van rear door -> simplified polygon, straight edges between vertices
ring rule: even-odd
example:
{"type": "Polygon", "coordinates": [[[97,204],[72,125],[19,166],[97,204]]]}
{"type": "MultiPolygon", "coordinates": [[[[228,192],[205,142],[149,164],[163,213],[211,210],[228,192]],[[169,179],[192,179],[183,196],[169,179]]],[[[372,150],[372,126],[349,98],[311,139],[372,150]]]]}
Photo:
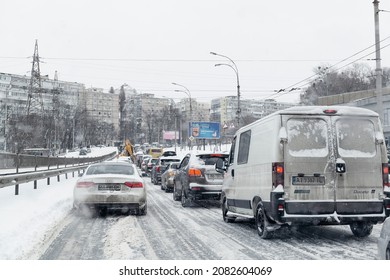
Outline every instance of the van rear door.
{"type": "Polygon", "coordinates": [[[376,133],[379,129],[378,121],[376,117],[352,118],[347,116],[305,115],[298,115],[292,116],[284,115],[283,122],[287,131],[287,142],[284,146],[285,183],[284,187],[286,204],[285,209],[288,214],[316,215],[325,214],[331,214],[335,212],[340,215],[375,214],[383,213],[383,203],[379,196],[383,193],[382,178],[382,172],[381,147],[376,144],[375,137],[376,133]]]}
{"type": "Polygon", "coordinates": [[[383,201],[379,198],[383,193],[382,164],[382,156],[381,145],[376,143],[375,135],[379,128],[379,123],[377,118],[373,117],[356,118],[335,116],[331,118],[335,133],[335,145],[337,152],[336,165],[336,178],[335,182],[336,198],[336,210],[338,214],[346,215],[361,214],[379,214],[383,212],[383,201]],[[345,168],[340,172],[339,168],[345,168]]]}
{"type": "Polygon", "coordinates": [[[299,214],[303,215],[322,214],[332,214],[335,210],[335,192],[334,187],[335,175],[334,170],[335,164],[335,159],[331,133],[331,122],[329,116],[285,115],[281,117],[287,132],[287,142],[284,146],[284,157],[285,179],[284,185],[285,209],[288,214],[299,214]]]}

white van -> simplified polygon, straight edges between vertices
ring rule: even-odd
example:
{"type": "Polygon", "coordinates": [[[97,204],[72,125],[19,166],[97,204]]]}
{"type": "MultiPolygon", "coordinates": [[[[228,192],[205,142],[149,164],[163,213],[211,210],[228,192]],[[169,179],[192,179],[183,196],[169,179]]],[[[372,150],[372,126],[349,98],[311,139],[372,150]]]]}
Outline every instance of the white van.
{"type": "Polygon", "coordinates": [[[235,135],[231,148],[228,163],[218,162],[215,168],[220,172],[225,172],[224,181],[221,197],[223,218],[226,222],[232,222],[238,217],[254,218],[258,234],[263,238],[270,238],[275,230],[283,226],[300,225],[349,225],[353,234],[358,237],[364,237],[370,234],[375,223],[383,222],[390,213],[390,193],[387,156],[382,129],[377,113],[366,109],[342,106],[327,107],[315,106],[302,106],[279,111],[239,129],[235,135]]]}

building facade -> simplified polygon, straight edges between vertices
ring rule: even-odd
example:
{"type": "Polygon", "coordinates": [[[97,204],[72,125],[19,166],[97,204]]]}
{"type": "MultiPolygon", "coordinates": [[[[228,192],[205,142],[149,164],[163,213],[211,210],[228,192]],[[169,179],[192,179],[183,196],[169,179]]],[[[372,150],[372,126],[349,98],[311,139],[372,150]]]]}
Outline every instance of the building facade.
{"type": "MultiPolygon", "coordinates": [[[[295,106],[298,104],[282,102],[278,102],[272,99],[261,100],[251,99],[241,99],[240,102],[241,119],[240,124],[243,125],[242,119],[249,115],[253,119],[259,119],[279,110],[285,109],[291,107],[295,106]]],[[[227,96],[211,100],[210,120],[218,122],[222,124],[227,124],[229,127],[236,124],[237,120],[237,115],[238,105],[237,96],[227,96]]]]}
{"type": "MultiPolygon", "coordinates": [[[[0,150],[7,150],[6,135],[9,121],[19,116],[26,115],[28,106],[28,96],[31,77],[24,75],[20,75],[5,73],[0,73],[0,132],[0,150]]],[[[42,99],[43,103],[42,108],[42,114],[52,116],[55,110],[57,111],[56,116],[60,113],[65,114],[72,114],[72,108],[76,108],[79,102],[79,96],[85,89],[83,84],[72,82],[60,81],[57,79],[51,79],[47,76],[42,76],[41,79],[42,99]]]]}

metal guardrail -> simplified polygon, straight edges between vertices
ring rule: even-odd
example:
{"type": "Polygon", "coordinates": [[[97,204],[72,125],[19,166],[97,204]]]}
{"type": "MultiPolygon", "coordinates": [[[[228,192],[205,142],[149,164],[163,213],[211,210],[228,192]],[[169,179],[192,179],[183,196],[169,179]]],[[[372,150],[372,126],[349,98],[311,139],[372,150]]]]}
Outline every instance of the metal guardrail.
{"type": "MultiPolygon", "coordinates": [[[[15,187],[15,195],[19,195],[19,184],[25,183],[29,182],[34,181],[34,189],[38,188],[37,187],[37,180],[42,179],[47,179],[47,184],[50,185],[50,178],[56,176],[57,176],[57,181],[60,181],[60,175],[65,174],[66,180],[68,173],[72,172],[74,177],[74,172],[77,171],[83,170],[92,163],[99,162],[109,159],[111,159],[115,156],[115,152],[106,155],[92,158],[80,158],[84,163],[79,162],[75,163],[70,167],[66,167],[66,162],[64,165],[65,167],[59,167],[59,162],[57,162],[57,169],[50,169],[48,164],[48,170],[42,170],[30,172],[16,173],[12,174],[0,175],[0,188],[2,188],[14,185],[15,187]]],[[[25,165],[22,167],[31,167],[30,165],[26,166],[25,165]]],[[[64,157],[60,159],[65,159],[64,157]]],[[[35,165],[36,170],[37,165],[35,165]]]]}
{"type": "Polygon", "coordinates": [[[55,166],[65,166],[70,165],[91,163],[96,161],[115,156],[115,151],[107,155],[96,157],[57,157],[50,157],[38,156],[22,154],[18,154],[10,153],[0,152],[0,169],[14,169],[32,167],[40,167],[47,166],[45,167],[55,166]]]}

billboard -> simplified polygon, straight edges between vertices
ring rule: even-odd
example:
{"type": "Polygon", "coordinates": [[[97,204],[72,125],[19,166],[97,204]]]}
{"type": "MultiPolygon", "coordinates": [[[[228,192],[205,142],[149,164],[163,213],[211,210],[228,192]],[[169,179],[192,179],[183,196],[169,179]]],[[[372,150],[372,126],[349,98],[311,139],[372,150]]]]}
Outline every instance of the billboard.
{"type": "Polygon", "coordinates": [[[174,140],[176,136],[176,140],[180,139],[179,138],[179,131],[163,131],[163,139],[166,140],[174,140]]]}
{"type": "Polygon", "coordinates": [[[188,137],[191,139],[219,139],[220,137],[220,123],[218,122],[189,122],[189,127],[188,131],[189,133],[188,137]]]}

